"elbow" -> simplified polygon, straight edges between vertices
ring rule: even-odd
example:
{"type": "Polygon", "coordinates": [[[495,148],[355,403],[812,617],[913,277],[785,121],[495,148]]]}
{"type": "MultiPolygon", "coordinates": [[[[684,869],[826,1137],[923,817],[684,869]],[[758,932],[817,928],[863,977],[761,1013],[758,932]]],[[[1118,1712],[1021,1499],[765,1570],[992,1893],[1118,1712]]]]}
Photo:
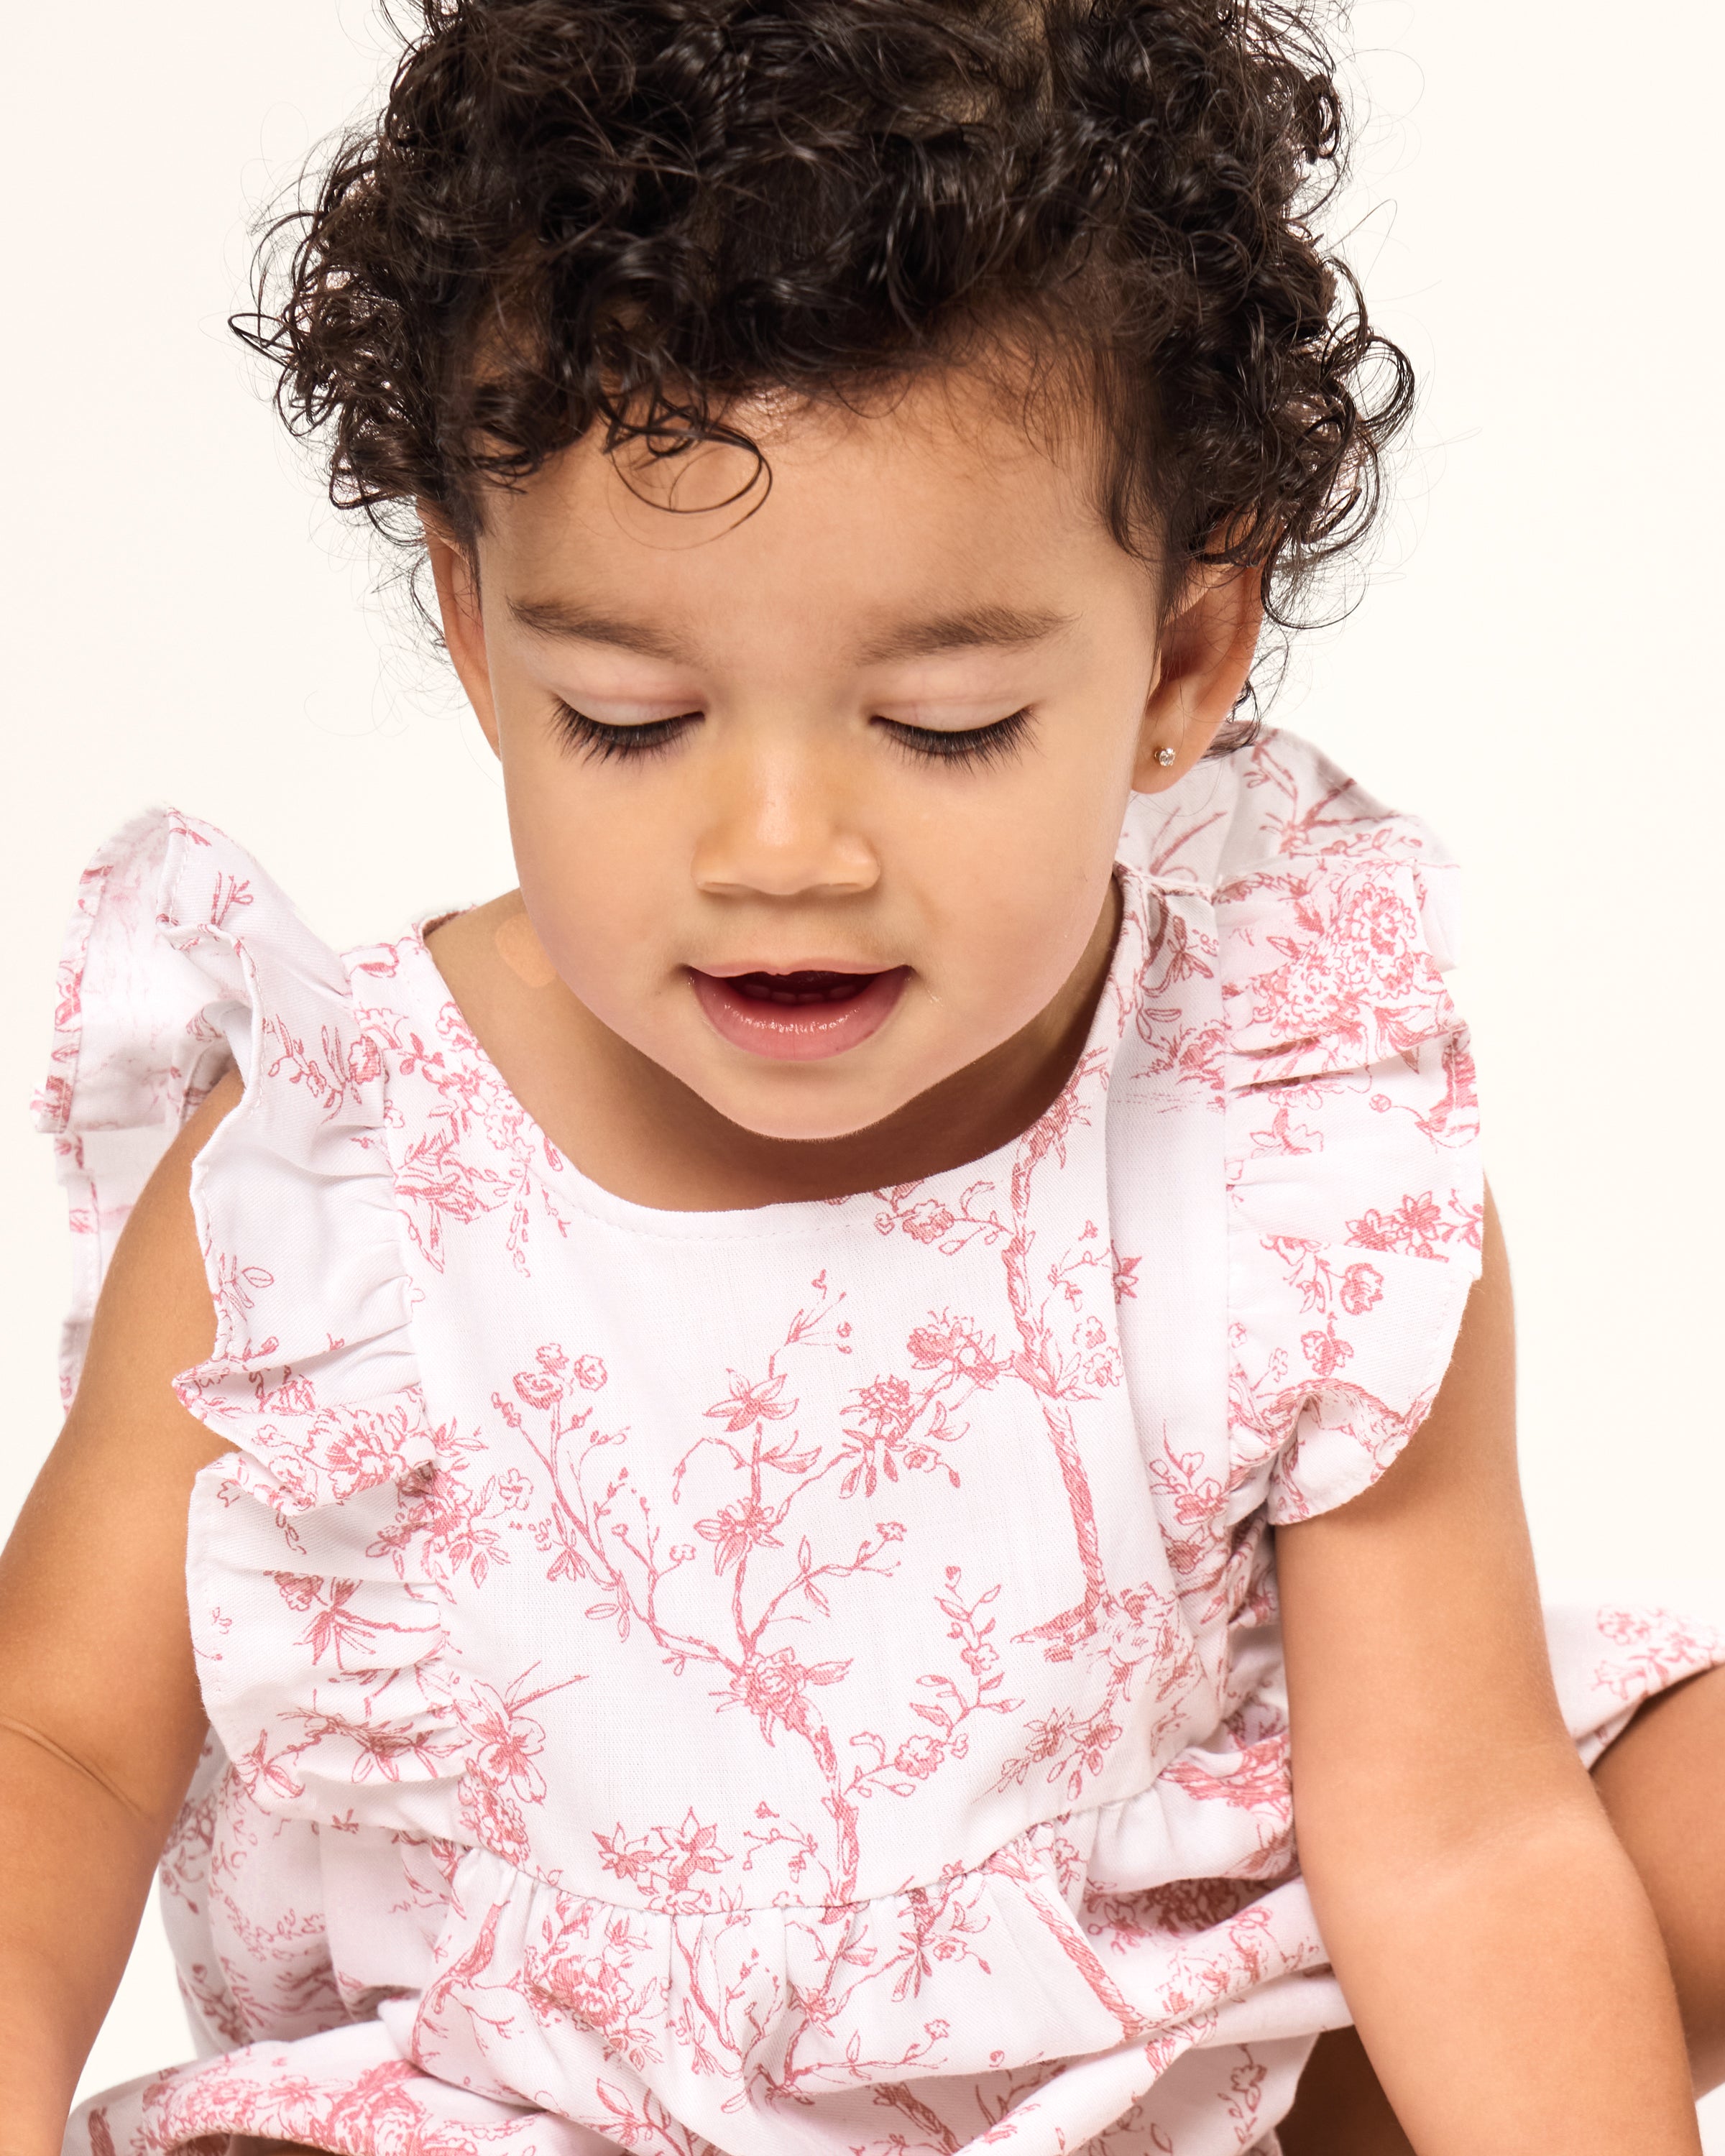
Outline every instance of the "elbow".
{"type": "Polygon", "coordinates": [[[1295,1776],[1295,1825],[1299,1863],[1320,1917],[1327,1905],[1378,1898],[1392,1887],[1397,1900],[1477,1891],[1482,1881],[1546,1873],[1553,1868],[1591,1871],[1623,1856],[1589,1775],[1572,1748],[1560,1753],[1517,1763],[1515,1771],[1447,1775],[1435,1770],[1373,1789],[1327,1779],[1315,1787],[1295,1776]]]}

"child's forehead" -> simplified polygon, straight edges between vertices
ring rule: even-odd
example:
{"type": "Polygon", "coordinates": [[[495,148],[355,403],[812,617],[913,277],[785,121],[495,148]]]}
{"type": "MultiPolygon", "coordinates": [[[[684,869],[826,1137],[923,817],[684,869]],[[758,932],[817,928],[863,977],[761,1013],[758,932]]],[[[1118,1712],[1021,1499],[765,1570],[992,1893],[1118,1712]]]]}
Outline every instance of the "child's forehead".
{"type": "Polygon", "coordinates": [[[675,665],[793,619],[803,648],[823,647],[860,665],[885,665],[1029,649],[1065,634],[1093,607],[1099,586],[1153,574],[1139,558],[1125,557],[1096,506],[1088,470],[1030,446],[1004,417],[974,415],[976,424],[946,429],[932,402],[872,415],[781,413],[752,449],[706,442],[678,459],[579,443],[514,491],[500,495],[480,542],[482,580],[518,628],[537,639],[624,653],[675,665]]]}
{"type": "Polygon", "coordinates": [[[519,579],[539,565],[610,572],[680,583],[850,562],[859,570],[891,555],[910,576],[924,573],[923,555],[938,558],[945,577],[963,580],[968,568],[1115,544],[1097,506],[1095,446],[1076,426],[1040,424],[998,380],[965,369],[925,372],[860,401],[803,398],[778,389],[750,393],[717,409],[706,432],[680,444],[659,434],[608,444],[597,428],[523,480],[489,489],[483,524],[495,554],[519,579]]]}

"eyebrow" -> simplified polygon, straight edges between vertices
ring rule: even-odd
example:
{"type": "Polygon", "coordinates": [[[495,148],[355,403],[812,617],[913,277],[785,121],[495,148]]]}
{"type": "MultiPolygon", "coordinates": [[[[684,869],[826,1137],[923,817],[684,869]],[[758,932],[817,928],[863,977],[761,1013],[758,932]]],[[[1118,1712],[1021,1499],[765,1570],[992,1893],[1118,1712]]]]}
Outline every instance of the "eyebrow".
{"type": "MultiPolygon", "coordinates": [[[[868,642],[859,655],[865,665],[938,655],[952,651],[990,648],[1020,649],[1040,643],[1072,626],[1075,617],[1047,608],[1024,608],[985,603],[897,625],[868,642]]],[[[510,599],[511,616],[532,634],[594,644],[670,663],[687,663],[694,656],[689,648],[646,624],[568,599],[510,599]]]]}
{"type": "Polygon", "coordinates": [[[866,645],[860,655],[866,663],[941,654],[949,651],[992,647],[1018,649],[1040,643],[1072,626],[1075,618],[1052,609],[1026,609],[986,603],[897,626],[866,645]]]}
{"type": "Polygon", "coordinates": [[[690,658],[687,649],[644,624],[608,613],[579,601],[561,598],[538,600],[511,598],[508,603],[512,618],[530,633],[547,638],[572,639],[619,649],[637,655],[675,663],[690,658]]]}

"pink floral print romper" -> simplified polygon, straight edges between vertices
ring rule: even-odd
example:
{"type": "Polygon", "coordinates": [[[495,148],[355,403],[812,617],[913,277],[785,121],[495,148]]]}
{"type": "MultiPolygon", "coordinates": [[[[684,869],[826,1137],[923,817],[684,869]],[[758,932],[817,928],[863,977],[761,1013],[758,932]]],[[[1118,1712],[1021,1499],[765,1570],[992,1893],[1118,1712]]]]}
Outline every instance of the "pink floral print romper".
{"type": "MultiPolygon", "coordinates": [[[[161,1875],[198,2058],[86,2104],[66,2143],[84,2156],[218,2148],[230,2129],[367,2156],[1210,2156],[1271,2150],[1316,2032],[1348,2020],[1296,1862],[1271,1528],[1345,1502],[1384,1472],[1430,1406],[1479,1259],[1482,1190],[1467,1039],[1448,994],[1455,872],[1424,826],[1385,809],[1300,741],[1276,732],[1132,807],[1118,854],[1125,919],[1087,1043],[1059,1101],[1013,1143],[949,1173],[838,1200],[696,1214],[648,1210],[595,1187],[536,1130],[461,1020],[418,934],[337,957],[225,837],[173,812],[142,817],[100,852],[80,886],[42,1118],[58,1145],[82,1258],[67,1378],[126,1209],[183,1116],[235,1064],[246,1093],[196,1164],[193,1193],[218,1318],[214,1356],[177,1381],[186,1406],[234,1447],[198,1477],[189,1517],[189,1605],[213,1733],[161,1875]]],[[[1571,1730],[1590,1759],[1646,1696],[1725,1656],[1721,1633],[1653,1611],[1553,1610],[1552,1655],[1571,1730]]]]}

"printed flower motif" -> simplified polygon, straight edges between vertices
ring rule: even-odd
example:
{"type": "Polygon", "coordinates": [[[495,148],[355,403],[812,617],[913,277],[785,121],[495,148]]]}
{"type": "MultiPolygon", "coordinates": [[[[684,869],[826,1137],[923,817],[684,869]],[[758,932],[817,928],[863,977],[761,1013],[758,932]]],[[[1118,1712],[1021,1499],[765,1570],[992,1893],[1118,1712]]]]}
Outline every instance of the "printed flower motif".
{"type": "Polygon", "coordinates": [[[265,1391],[259,1404],[268,1411],[286,1414],[311,1415],[316,1412],[317,1402],[315,1389],[309,1381],[289,1371],[277,1386],[265,1391]]]}
{"type": "Polygon", "coordinates": [[[1368,1264],[1358,1264],[1348,1268],[1343,1276],[1340,1294],[1343,1308],[1348,1314],[1358,1317],[1366,1314],[1382,1299],[1384,1290],[1383,1274],[1368,1264]]]}
{"type": "Polygon", "coordinates": [[[700,1820],[691,1807],[679,1826],[655,1825],[644,1834],[631,1839],[620,1822],[608,1837],[593,1833],[603,1868],[657,1903],[670,1906],[698,1897],[703,1880],[719,1876],[723,1866],[732,1861],[731,1853],[719,1845],[716,1825],[700,1820]]]}
{"type": "Polygon", "coordinates": [[[840,1496],[874,1496],[880,1476],[896,1483],[901,1472],[945,1472],[952,1488],[959,1487],[960,1477],[937,1447],[964,1435],[964,1426],[952,1424],[938,1379],[918,1399],[904,1377],[888,1373],[857,1390],[845,1410],[843,1455],[853,1461],[840,1483],[840,1496]]]}
{"type": "Polygon", "coordinates": [[[780,1522],[781,1514],[745,1497],[724,1507],[717,1516],[696,1522],[696,1532],[714,1545],[713,1562],[716,1573],[721,1573],[739,1563],[754,1548],[779,1548],[783,1545],[773,1531],[780,1522]]]}
{"type": "Polygon", "coordinates": [[[339,1502],[378,1485],[399,1480],[432,1450],[429,1434],[403,1404],[393,1404],[387,1409],[326,1409],[315,1417],[303,1442],[305,1453],[313,1460],[321,1459],[331,1495],[339,1502]]]}
{"type": "Polygon", "coordinates": [[[1076,1756],[1073,1764],[1082,1774],[1094,1776],[1101,1773],[1111,1750],[1123,1733],[1121,1725],[1105,1712],[1091,1717],[1075,1734],[1072,1749],[1076,1756]]]}
{"type": "Polygon", "coordinates": [[[347,1061],[347,1073],[350,1084],[356,1088],[372,1083],[382,1075],[382,1061],[381,1053],[376,1043],[368,1034],[362,1032],[349,1045],[347,1061]]]}
{"type": "Polygon", "coordinates": [[[997,1357],[993,1340],[985,1340],[979,1328],[972,1322],[943,1311],[910,1332],[906,1344],[914,1363],[921,1369],[945,1369],[953,1379],[985,1389],[995,1384],[1004,1367],[997,1357]]]}
{"type": "Polygon", "coordinates": [[[468,1746],[459,1790],[462,1819],[480,1842],[515,1863],[526,1861],[530,1848],[523,1809],[542,1804],[547,1788],[536,1761],[545,1749],[546,1732],[542,1724],[523,1712],[526,1702],[502,1694],[483,1681],[470,1680],[457,1691],[453,1703],[468,1746]]]}
{"type": "Polygon", "coordinates": [[[531,1802],[542,1800],[547,1787],[534,1760],[544,1749],[545,1732],[542,1725],[514,1708],[491,1686],[477,1681],[470,1683],[459,1705],[461,1721],[475,1747],[470,1756],[475,1771],[495,1784],[506,1784],[531,1802]]]}
{"type": "Polygon", "coordinates": [[[1019,1755],[1025,1765],[1034,1765],[1057,1758],[1069,1747],[1076,1720],[1070,1708],[1055,1707],[1029,1723],[1029,1741],[1019,1755]]]}
{"type": "Polygon", "coordinates": [[[659,1855],[648,1837],[631,1843],[620,1821],[608,1838],[593,1831],[603,1870],[630,1886],[641,1886],[652,1880],[659,1855]]]}
{"type": "Polygon", "coordinates": [[[855,1413],[867,1419],[873,1424],[875,1435],[889,1443],[905,1434],[915,1415],[915,1406],[907,1381],[896,1374],[877,1378],[858,1392],[855,1413]]]}
{"type": "Polygon", "coordinates": [[[1252,978],[1250,1024],[1289,1044],[1328,1038],[1343,1053],[1362,1052],[1380,1032],[1406,1045],[1430,1037],[1445,994],[1423,941],[1417,915],[1400,882],[1376,872],[1340,877],[1319,870],[1286,877],[1288,928],[1267,937],[1268,946],[1282,955],[1283,963],[1252,978]]]}
{"type": "Polygon", "coordinates": [[[922,1732],[906,1738],[894,1755],[893,1764],[901,1773],[921,1780],[932,1774],[940,1764],[944,1755],[944,1748],[939,1740],[930,1735],[922,1732]]]}
{"type": "MultiPolygon", "coordinates": [[[[1374,1208],[1348,1223],[1349,1242],[1353,1246],[1389,1252],[1398,1247],[1395,1222],[1374,1208]]],[[[1392,1104],[1386,1100],[1384,1104],[1387,1110],[1392,1104]]]]}
{"type": "Polygon", "coordinates": [[[1346,1363],[1353,1358],[1354,1351],[1351,1344],[1337,1335],[1332,1321],[1326,1332],[1310,1331],[1301,1335],[1301,1344],[1313,1373],[1321,1379],[1327,1380],[1346,1363]]]}
{"type": "Polygon", "coordinates": [[[608,1373],[605,1363],[598,1355],[588,1353],[582,1355],[572,1365],[572,1373],[576,1382],[584,1391],[597,1391],[607,1383],[608,1373]]]}
{"type": "Polygon", "coordinates": [[[1445,1221],[1443,1207],[1432,1191],[1405,1195],[1396,1209],[1388,1214],[1373,1207],[1348,1223],[1349,1243],[1357,1247],[1402,1253],[1430,1259],[1443,1259],[1447,1254],[1440,1246],[1466,1230],[1471,1224],[1470,1210],[1458,1208],[1458,1219],[1445,1221]]]}
{"type": "Polygon", "coordinates": [[[727,1398],[705,1409],[706,1416],[724,1421],[728,1433],[734,1435],[747,1431],[764,1420],[787,1419],[794,1410],[794,1403],[783,1403],[779,1399],[786,1381],[782,1374],[776,1374],[753,1385],[737,1370],[727,1371],[731,1388],[727,1398]]]}
{"type": "Polygon", "coordinates": [[[666,1994],[664,1980],[650,1974],[637,1983],[634,1965],[647,1945],[621,1917],[606,1927],[601,1950],[592,1951],[585,1911],[567,1897],[558,1896],[555,1917],[546,1918],[537,1943],[528,1947],[524,1968],[530,2005],[539,2021],[548,2025],[566,2016],[603,2035],[608,2046],[640,2072],[660,2062],[665,2055],[660,2041],[666,1994]]]}
{"type": "Polygon", "coordinates": [[[809,1725],[809,1715],[805,1694],[809,1686],[830,1686],[841,1681],[852,1665],[850,1659],[805,1666],[788,1647],[770,1654],[752,1656],[735,1674],[727,1690],[711,1695],[720,1702],[720,1712],[740,1704],[757,1717],[765,1741],[772,1744],[775,1726],[801,1733],[809,1725]]]}
{"type": "Polygon", "coordinates": [[[922,1199],[900,1217],[900,1223],[905,1233],[916,1241],[925,1244],[937,1242],[949,1232],[955,1224],[955,1217],[948,1208],[933,1199],[922,1199]]]}

